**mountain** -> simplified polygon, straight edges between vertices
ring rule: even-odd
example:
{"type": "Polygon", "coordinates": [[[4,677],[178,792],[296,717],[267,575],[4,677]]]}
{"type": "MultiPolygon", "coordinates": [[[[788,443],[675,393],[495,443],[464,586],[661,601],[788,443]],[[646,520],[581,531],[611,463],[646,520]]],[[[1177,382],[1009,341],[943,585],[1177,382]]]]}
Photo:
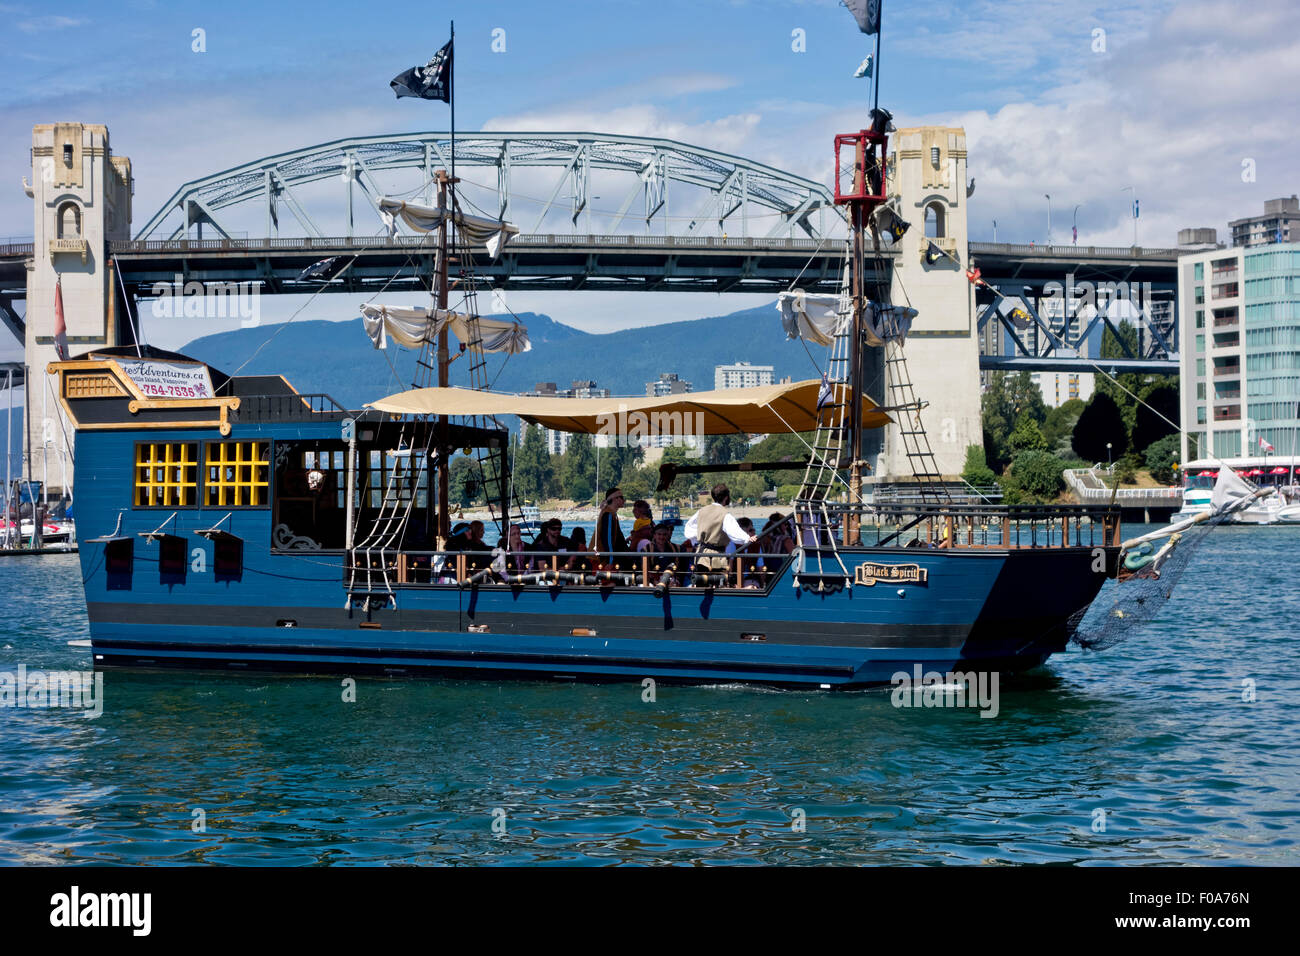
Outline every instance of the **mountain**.
{"type": "MultiPolygon", "coordinates": [[[[529,329],[532,351],[514,356],[490,356],[488,371],[493,390],[511,392],[530,391],[536,383],[550,381],[565,389],[573,380],[594,380],[615,395],[645,396],[645,386],[664,372],[675,372],[699,391],[713,389],[714,366],[742,361],[773,366],[776,379],[789,375],[796,380],[819,376],[800,342],[786,340],[776,307],[769,305],[724,315],[598,334],[585,333],[540,314],[523,312],[519,317],[529,329]]],[[[351,409],[410,386],[415,368],[414,354],[391,345],[387,352],[372,349],[359,318],[351,322],[305,321],[224,332],[194,340],[179,351],[230,374],[283,374],[300,392],[326,392],[351,409]]],[[[451,385],[468,385],[468,359],[463,356],[451,364],[451,385]]]]}

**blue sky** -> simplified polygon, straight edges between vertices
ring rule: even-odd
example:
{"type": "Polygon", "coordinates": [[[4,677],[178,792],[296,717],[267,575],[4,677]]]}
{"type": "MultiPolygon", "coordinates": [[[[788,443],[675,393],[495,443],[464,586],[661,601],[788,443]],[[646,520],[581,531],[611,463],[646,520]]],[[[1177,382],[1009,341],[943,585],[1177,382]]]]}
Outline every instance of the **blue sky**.
{"type": "MultiPolygon", "coordinates": [[[[400,70],[425,60],[445,40],[453,16],[457,26],[457,124],[460,129],[586,130],[664,136],[749,157],[813,178],[828,181],[832,135],[862,125],[868,84],[850,75],[871,44],[836,0],[589,2],[564,3],[66,3],[0,2],[7,79],[0,92],[0,236],[31,235],[31,208],[18,183],[29,170],[30,126],[74,119],[108,124],[115,152],[132,157],[137,183],[133,219],[140,226],[183,181],[267,155],[345,136],[446,128],[446,106],[394,98],[387,83],[400,70]],[[505,30],[506,52],[492,53],[492,30],[505,30]],[[192,51],[192,30],[205,30],[206,53],[192,51]],[[792,50],[794,30],[803,30],[807,52],[792,50]]],[[[970,237],[1008,241],[1045,240],[1047,192],[1053,194],[1056,238],[1069,234],[1069,209],[1079,202],[1080,243],[1127,244],[1133,240],[1126,184],[1142,196],[1141,243],[1171,245],[1181,226],[1212,225],[1257,212],[1264,199],[1297,191],[1294,92],[1300,84],[1300,42],[1291,5],[1282,1],[1235,5],[1211,0],[1084,4],[1064,0],[945,2],[885,0],[882,100],[904,125],[941,123],[965,126],[977,188],[970,210],[970,237]],[[1248,183],[1240,172],[1248,159],[1257,173],[1248,183]]],[[[509,303],[590,329],[724,313],[758,304],[749,297],[579,294],[516,296],[509,303]]],[[[352,317],[351,305],[324,297],[309,317],[352,317]]],[[[213,328],[155,330],[159,344],[175,345],[213,328]]],[[[299,303],[280,299],[266,310],[270,322],[299,303]]]]}

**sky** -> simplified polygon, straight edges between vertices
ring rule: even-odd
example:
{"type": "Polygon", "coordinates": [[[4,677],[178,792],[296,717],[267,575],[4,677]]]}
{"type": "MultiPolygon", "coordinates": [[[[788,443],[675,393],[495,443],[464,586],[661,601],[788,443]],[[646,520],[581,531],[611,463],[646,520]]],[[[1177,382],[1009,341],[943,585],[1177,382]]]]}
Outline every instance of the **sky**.
{"type": "MultiPolygon", "coordinates": [[[[181,183],[274,153],[350,136],[447,128],[446,105],[393,97],[387,82],[404,68],[425,62],[457,22],[457,129],[607,132],[665,137],[750,158],[830,184],[833,135],[865,126],[867,84],[851,74],[872,45],[837,0],[670,0],[606,2],[384,3],[137,2],[118,3],[0,3],[0,48],[6,51],[6,82],[0,86],[0,236],[30,237],[33,213],[20,181],[30,174],[30,131],[37,122],[76,121],[108,124],[114,152],[131,158],[136,179],[134,222],[140,227],[181,183]]],[[[1259,213],[1264,200],[1300,191],[1294,143],[1300,82],[1300,17],[1289,0],[1234,4],[1210,0],[1086,4],[1062,0],[885,1],[880,96],[900,125],[962,125],[969,136],[970,237],[1012,242],[1046,241],[1050,193],[1055,241],[1066,241],[1076,220],[1081,244],[1126,245],[1134,241],[1131,196],[1140,198],[1139,244],[1174,245],[1179,228],[1212,225],[1224,238],[1227,220],[1259,213]]],[[[727,313],[767,302],[758,295],[582,293],[510,293],[510,309],[538,311],[590,331],[727,313]]],[[[301,297],[280,297],[263,304],[262,319],[356,317],[355,301],[324,295],[305,307],[301,297]]],[[[236,323],[152,319],[145,327],[150,340],[169,348],[236,323]]],[[[550,191],[541,180],[515,181],[518,192],[550,191]]]]}

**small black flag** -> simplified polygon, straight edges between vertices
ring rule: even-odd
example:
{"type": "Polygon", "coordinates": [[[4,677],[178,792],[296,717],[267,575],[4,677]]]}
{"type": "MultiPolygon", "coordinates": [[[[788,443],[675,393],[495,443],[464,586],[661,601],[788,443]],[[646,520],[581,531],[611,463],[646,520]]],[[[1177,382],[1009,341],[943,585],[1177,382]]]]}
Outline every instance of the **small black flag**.
{"type": "Polygon", "coordinates": [[[451,40],[440,49],[424,67],[412,67],[393,79],[390,84],[397,97],[411,97],[450,102],[452,79],[453,44],[451,40]]]}

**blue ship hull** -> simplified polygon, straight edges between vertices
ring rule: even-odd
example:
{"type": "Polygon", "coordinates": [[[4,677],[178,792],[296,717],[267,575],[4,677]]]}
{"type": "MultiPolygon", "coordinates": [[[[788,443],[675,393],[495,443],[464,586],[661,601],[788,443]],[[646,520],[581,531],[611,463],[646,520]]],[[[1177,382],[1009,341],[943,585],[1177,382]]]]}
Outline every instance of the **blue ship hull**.
{"type": "MultiPolygon", "coordinates": [[[[675,588],[658,597],[649,587],[419,585],[395,588],[395,603],[379,608],[348,598],[342,550],[274,550],[272,509],[176,508],[132,508],[132,468],[122,466],[137,442],[196,441],[194,429],[157,428],[144,436],[129,429],[78,431],[77,512],[84,535],[80,555],[96,666],[185,667],[356,674],[450,674],[455,676],[716,683],[736,682],[836,688],[881,684],[919,664],[925,671],[1017,671],[1040,664],[1068,644],[1070,616],[1090,604],[1106,577],[1090,547],[888,548],[841,549],[849,573],[862,562],[915,565],[925,571],[924,581],[860,584],[821,593],[795,586],[788,561],[761,590],[675,588]],[[219,523],[244,543],[238,574],[216,573],[213,543],[197,533],[219,523]],[[167,534],[184,542],[185,564],[164,568],[157,541],[144,536],[162,523],[167,534]],[[133,542],[130,566],[110,568],[108,539],[133,542]]],[[[229,441],[338,439],[336,422],[235,425],[229,441]]],[[[1114,548],[1104,548],[1107,569],[1114,568],[1114,548]]],[[[216,440],[211,430],[196,440],[216,440]]]]}

